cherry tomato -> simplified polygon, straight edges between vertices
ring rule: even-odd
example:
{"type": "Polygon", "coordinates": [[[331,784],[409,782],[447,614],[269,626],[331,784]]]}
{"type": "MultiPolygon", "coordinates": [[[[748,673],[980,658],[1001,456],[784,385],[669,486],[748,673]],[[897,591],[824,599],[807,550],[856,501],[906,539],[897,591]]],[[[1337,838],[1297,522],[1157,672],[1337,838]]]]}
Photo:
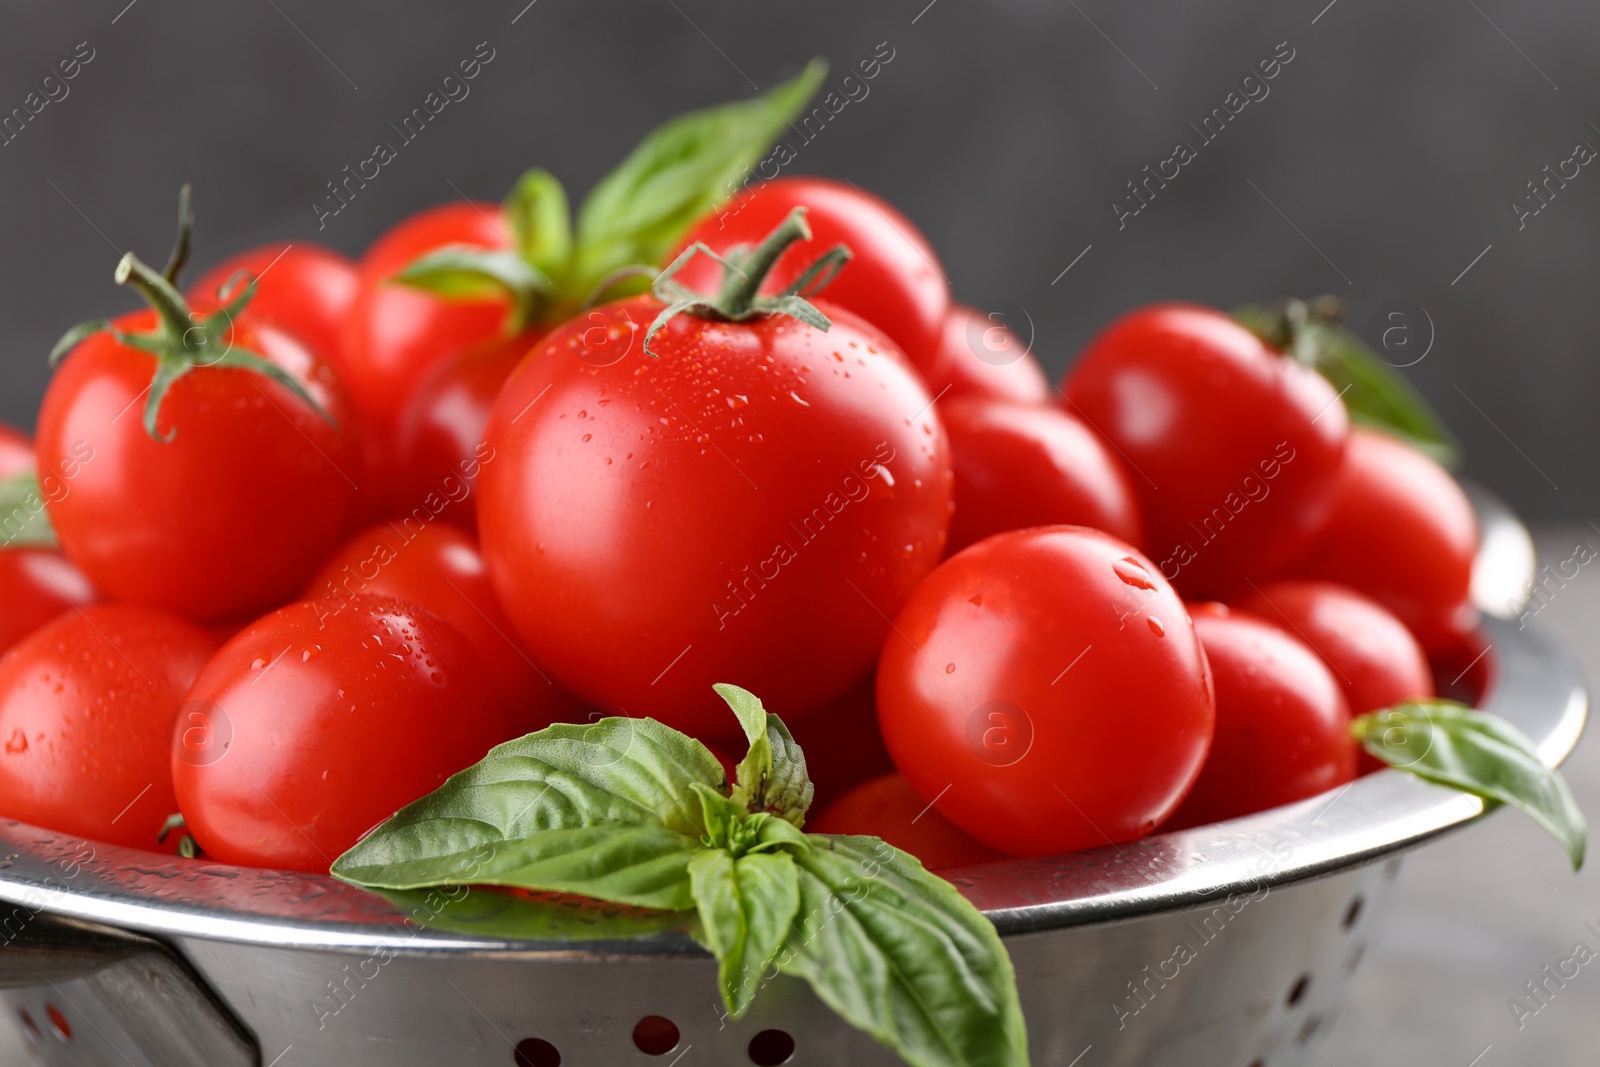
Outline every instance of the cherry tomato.
{"type": "Polygon", "coordinates": [[[32,441],[26,434],[4,423],[0,423],[0,481],[5,481],[33,471],[35,465],[32,441]]]}
{"type": "Polygon", "coordinates": [[[943,553],[950,508],[950,470],[944,431],[924,389],[881,333],[844,309],[817,301],[833,323],[828,332],[773,314],[736,324],[680,314],[642,352],[642,333],[663,307],[651,296],[612,303],[559,329],[514,373],[493,408],[487,438],[496,457],[480,473],[479,525],[485,557],[501,600],[536,660],[581,697],[709,738],[728,733],[731,720],[710,687],[727,680],[759,693],[787,720],[835,698],[869,669],[890,617],[943,553]]]}
{"type": "Polygon", "coordinates": [[[191,294],[202,300],[219,301],[219,290],[240,273],[256,280],[256,294],[249,307],[254,319],[274,325],[305,343],[320,359],[342,371],[339,339],[345,319],[349,316],[357,291],[356,265],[340,253],[311,242],[299,241],[291,244],[281,242],[263,245],[231,257],[209,271],[190,287],[191,294]]]}
{"type": "Polygon", "coordinates": [[[211,636],[187,621],[154,609],[129,605],[97,605],[65,613],[15,646],[0,661],[0,810],[5,816],[68,834],[138,848],[175,851],[176,838],[158,844],[157,837],[168,817],[178,811],[170,772],[168,740],[174,716],[185,692],[216,646],[211,636]]]}
{"type": "Polygon", "coordinates": [[[1166,828],[1176,829],[1229,819],[1307,798],[1344,784],[1355,776],[1358,746],[1349,729],[1350,714],[1337,680],[1313,650],[1288,632],[1248,613],[1232,611],[1220,604],[1194,605],[1190,612],[1214,678],[1216,701],[1216,733],[1198,781],[1166,828]]]}
{"type": "Polygon", "coordinates": [[[1341,582],[1371,596],[1397,615],[1429,651],[1447,648],[1476,625],[1478,614],[1470,599],[1471,574],[1478,538],[1476,519],[1469,500],[1451,476],[1429,456],[1402,442],[1372,430],[1355,429],[1335,483],[1332,507],[1311,545],[1285,571],[1291,575],[1341,582]]]}
{"type": "Polygon", "coordinates": [[[1000,531],[1052,524],[1080,525],[1100,529],[1135,546],[1144,540],[1138,500],[1127,472],[1102,439],[1078,419],[1056,408],[970,396],[941,404],[940,412],[949,435],[954,479],[955,508],[949,543],[952,553],[1000,531]]]}
{"type": "Polygon", "coordinates": [[[520,734],[482,658],[465,637],[433,613],[384,597],[296,602],[259,620],[223,646],[195,680],[173,726],[171,768],[178,801],[189,831],[208,856],[225,863],[322,872],[377,823],[483,757],[489,748],[520,734]]]}
{"type": "Polygon", "coordinates": [[[1246,578],[1262,575],[1302,550],[1327,514],[1348,430],[1348,416],[1336,392],[1319,374],[1274,352],[1242,326],[1217,311],[1187,305],[1155,305],[1125,315],[1094,339],[1064,382],[1065,406],[1103,434],[1132,469],[1130,480],[1141,500],[1151,556],[1186,596],[1225,592],[1246,578]]]}
{"type": "MultiPolygon", "coordinates": [[[[841,242],[849,247],[853,257],[826,291],[829,302],[854,312],[886,333],[920,372],[926,374],[934,367],[949,301],[948,283],[932,247],[912,223],[892,206],[852,185],[821,178],[801,177],[773,180],[745,190],[698,222],[679,248],[686,248],[698,240],[719,253],[736,244],[756,244],[798,206],[806,207],[813,237],[787,249],[762,289],[773,293],[789,284],[824,251],[841,242]]],[[[714,291],[721,279],[720,267],[707,257],[696,257],[677,277],[696,290],[714,291]]]]}
{"type": "Polygon", "coordinates": [[[440,358],[500,336],[510,305],[504,299],[446,300],[393,281],[395,276],[423,255],[453,244],[499,249],[511,247],[511,229],[498,204],[463,201],[436,206],[405,219],[379,237],[359,262],[359,288],[345,322],[342,337],[343,371],[352,402],[376,441],[390,443],[400,412],[423,374],[440,358]]]}
{"type": "Polygon", "coordinates": [[[400,521],[380,524],[355,535],[329,559],[307,587],[306,599],[327,598],[346,600],[358,596],[384,596],[411,603],[437,614],[469,639],[488,663],[508,700],[519,714],[526,733],[541,729],[569,713],[575,707],[572,698],[545,675],[517,642],[513,628],[493,591],[476,540],[467,532],[440,522],[418,527],[400,521]]]}
{"type": "Polygon", "coordinates": [[[795,740],[805,753],[809,777],[814,787],[812,810],[821,811],[855,786],[894,769],[879,728],[875,703],[875,677],[870,673],[843,695],[792,724],[786,721],[795,740]]]}
{"type": "Polygon", "coordinates": [[[468,530],[476,530],[476,500],[472,497],[479,468],[493,457],[484,440],[490,410],[506,380],[530,348],[530,337],[524,335],[511,339],[497,338],[440,362],[416,390],[400,419],[396,457],[397,481],[391,511],[397,515],[410,514],[431,495],[447,501],[439,516],[468,530]]]}
{"type": "Polygon", "coordinates": [[[806,823],[808,832],[827,834],[874,835],[919,859],[926,868],[937,869],[991,862],[1005,856],[970,837],[929,805],[898,773],[887,773],[857,786],[806,823]]]}
{"type": "Polygon", "coordinates": [[[1457,635],[1446,644],[1432,651],[1430,655],[1435,691],[1439,697],[1477,706],[1497,682],[1500,668],[1497,654],[1492,644],[1480,630],[1457,635]]]}
{"type": "Polygon", "coordinates": [[[967,396],[984,396],[1026,404],[1045,404],[1052,390],[1048,378],[1031,353],[1030,345],[1012,331],[1000,315],[954,304],[945,318],[939,348],[927,378],[930,392],[944,402],[967,396]]]}
{"type": "Polygon", "coordinates": [[[878,709],[885,740],[900,772],[922,797],[973,838],[1012,855],[1040,855],[1137,839],[1172,813],[1199,773],[1213,732],[1214,704],[1206,662],[1181,600],[1153,563],[1129,546],[1100,531],[1058,525],[997,534],[950,558],[914,591],[884,642],[878,675],[878,709]]]}
{"type": "Polygon", "coordinates": [[[44,549],[14,548],[0,550],[0,654],[4,652],[54,618],[75,606],[81,607],[95,602],[94,591],[81,571],[56,552],[44,549]]]}
{"type": "Polygon", "coordinates": [[[1400,621],[1378,603],[1348,587],[1329,582],[1292,580],[1266,583],[1232,604],[1296,635],[1322,658],[1339,682],[1351,714],[1359,715],[1410,700],[1432,699],[1434,690],[1430,665],[1420,645],[1400,621]]]}
{"type": "MultiPolygon", "coordinates": [[[[361,465],[344,395],[335,374],[288,334],[250,319],[248,307],[234,324],[230,343],[259,354],[291,375],[338,425],[332,425],[286,387],[249,369],[208,366],[191,369],[172,384],[158,412],[157,431],[171,440],[154,440],[140,421],[157,363],[151,355],[98,332],[80,343],[60,366],[45,395],[37,435],[41,480],[49,473],[63,473],[68,491],[47,505],[64,552],[107,598],[157,606],[198,620],[215,621],[271,608],[292,598],[344,534],[361,465]],[[75,459],[73,470],[45,471],[47,457],[75,459]]],[[[137,312],[115,321],[126,332],[150,331],[157,323],[152,312],[137,312]]]]}

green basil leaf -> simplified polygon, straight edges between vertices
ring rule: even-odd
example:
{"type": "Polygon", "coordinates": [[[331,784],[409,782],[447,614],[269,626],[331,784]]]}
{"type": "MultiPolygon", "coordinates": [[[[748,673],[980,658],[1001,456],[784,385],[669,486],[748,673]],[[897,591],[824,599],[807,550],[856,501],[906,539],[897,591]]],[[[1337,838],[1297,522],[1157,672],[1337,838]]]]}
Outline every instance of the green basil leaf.
{"type": "Polygon", "coordinates": [[[478,937],[529,940],[590,941],[631,939],[690,929],[693,913],[651,911],[548,892],[532,899],[492,888],[455,886],[412,890],[381,890],[377,891],[417,923],[478,937]]]}
{"type": "Polygon", "coordinates": [[[339,858],[332,867],[335,876],[371,888],[406,889],[445,884],[485,883],[573,893],[640,907],[681,910],[693,907],[686,866],[707,830],[693,800],[692,785],[720,786],[724,774],[714,755],[700,743],[651,719],[608,718],[590,725],[559,724],[495,748],[477,765],[450,778],[437,791],[405,807],[339,858]]]}
{"type": "Polygon", "coordinates": [[[512,227],[517,247],[524,259],[548,281],[563,277],[569,264],[573,247],[569,206],[563,186],[552,174],[541,168],[534,168],[524,173],[503,202],[503,209],[512,227]]]}
{"type": "Polygon", "coordinates": [[[549,279],[513,249],[490,249],[477,246],[457,244],[445,246],[420,257],[394,276],[394,281],[452,301],[506,299],[513,305],[505,327],[508,333],[515,333],[538,319],[553,289],[549,279]]]}
{"type": "Polygon", "coordinates": [[[792,854],[799,875],[801,904],[791,935],[776,959],[781,971],[807,979],[819,997],[844,1019],[889,1046],[915,1067],[1027,1067],[1027,1036],[1010,959],[993,925],[948,883],[926,871],[917,860],[873,837],[811,835],[812,849],[792,854]]]}
{"type": "Polygon", "coordinates": [[[603,178],[590,193],[579,210],[574,276],[568,281],[567,294],[582,297],[616,269],[634,264],[658,265],[698,218],[731,196],[747,173],[809,102],[827,71],[826,61],[815,58],[799,76],[753,99],[703,109],[671,119],[648,135],[618,167],[603,178]]]}
{"type": "Polygon", "coordinates": [[[814,788],[808,776],[804,754],[780,718],[767,713],[761,701],[751,693],[735,685],[720,683],[713,687],[736,714],[751,746],[738,767],[732,800],[747,810],[769,810],[797,826],[801,827],[814,795],[814,788]]]}
{"type": "Polygon", "coordinates": [[[733,1019],[744,1015],[762,984],[762,976],[789,936],[790,926],[800,907],[799,877],[792,855],[782,851],[747,854],[737,859],[719,848],[699,851],[690,861],[689,873],[700,920],[699,936],[719,961],[719,979],[724,1001],[733,1019]]]}
{"type": "Polygon", "coordinates": [[[1575,870],[1581,868],[1586,850],[1586,821],[1562,775],[1543,763],[1530,739],[1507,720],[1448,700],[1406,703],[1358,717],[1351,727],[1367,751],[1388,765],[1493,802],[1506,803],[1528,814],[1564,847],[1575,870]]]}
{"type": "Polygon", "coordinates": [[[25,472],[0,482],[0,548],[57,548],[58,544],[35,473],[25,472]]]}

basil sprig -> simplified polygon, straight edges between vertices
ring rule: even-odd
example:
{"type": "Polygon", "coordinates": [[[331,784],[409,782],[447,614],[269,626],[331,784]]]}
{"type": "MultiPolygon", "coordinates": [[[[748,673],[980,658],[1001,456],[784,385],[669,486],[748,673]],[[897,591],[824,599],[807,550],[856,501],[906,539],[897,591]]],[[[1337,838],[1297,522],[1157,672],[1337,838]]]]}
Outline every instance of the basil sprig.
{"type": "Polygon", "coordinates": [[[827,71],[827,61],[817,57],[800,75],[754,98],[694,111],[669,120],[645,137],[621,163],[597,183],[572,217],[562,184],[546,170],[535,168],[522,175],[503,203],[515,248],[496,250],[467,245],[449,245],[422,256],[397,275],[397,281],[447,299],[509,298],[512,306],[505,325],[509,334],[533,324],[564,319],[586,304],[645,287],[638,279],[650,276],[700,217],[731,197],[756,163],[813,97],[827,71]]]}
{"type": "Polygon", "coordinates": [[[721,992],[730,1017],[741,1017],[773,974],[803,977],[832,1010],[918,1067],[1026,1067],[1027,1039],[1011,961],[993,925],[949,884],[877,837],[806,834],[802,829],[813,791],[802,752],[786,728],[755,696],[733,685],[717,685],[751,743],[731,785],[706,746],[651,719],[606,718],[590,725],[557,725],[494,748],[481,762],[391,817],[333,864],[334,875],[413,906],[432,888],[439,907],[417,906],[412,914],[448,927],[469,929],[510,911],[531,932],[578,926],[586,936],[603,936],[591,912],[564,920],[550,902],[515,907],[497,893],[445,892],[442,887],[499,884],[653,910],[624,913],[622,930],[645,933],[684,924],[718,960],[721,992]]]}
{"type": "Polygon", "coordinates": [[[1275,305],[1248,305],[1234,310],[1233,317],[1270,345],[1321,374],[1339,391],[1353,422],[1396,435],[1451,468],[1459,463],[1460,446],[1435,411],[1402,374],[1379,357],[1357,334],[1337,322],[1341,311],[1338,300],[1326,297],[1313,301],[1287,300],[1275,305]]]}
{"type": "Polygon", "coordinates": [[[1531,740],[1513,725],[1500,717],[1445,699],[1406,703],[1355,718],[1351,729],[1369,753],[1390,766],[1484,799],[1492,807],[1504,802],[1526,813],[1564,847],[1575,871],[1583,865],[1586,847],[1586,821],[1563,777],[1543,762],[1531,740]]]}

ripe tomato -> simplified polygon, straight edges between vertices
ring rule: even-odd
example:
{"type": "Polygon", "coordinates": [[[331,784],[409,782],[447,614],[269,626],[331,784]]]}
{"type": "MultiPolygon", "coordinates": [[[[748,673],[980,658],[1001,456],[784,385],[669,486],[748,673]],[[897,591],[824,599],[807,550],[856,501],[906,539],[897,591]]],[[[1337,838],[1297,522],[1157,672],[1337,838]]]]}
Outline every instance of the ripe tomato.
{"type": "Polygon", "coordinates": [[[898,774],[890,772],[859,785],[807,823],[808,832],[876,836],[919,859],[926,868],[939,869],[988,862],[1004,858],[1002,854],[971,838],[939,813],[898,774]]]}
{"type": "Polygon", "coordinates": [[[339,337],[357,293],[356,265],[342,254],[311,242],[300,241],[291,244],[281,242],[262,245],[229,258],[207,272],[189,288],[192,295],[201,300],[219,301],[219,290],[241,272],[256,280],[256,294],[249,307],[255,320],[272,324],[304,342],[319,358],[342,371],[339,337]]]}
{"type": "Polygon", "coordinates": [[[1052,407],[1020,404],[981,396],[969,396],[942,403],[940,412],[949,435],[954,479],[955,508],[949,544],[952,553],[1000,531],[1052,524],[1078,525],[1101,529],[1130,544],[1141,545],[1143,533],[1138,501],[1125,469],[1099,436],[1075,417],[1052,407]]]}
{"type": "Polygon", "coordinates": [[[432,493],[448,502],[438,516],[469,530],[476,530],[476,499],[472,497],[479,468],[494,456],[484,442],[489,413],[496,397],[518,362],[528,353],[532,342],[528,334],[509,339],[496,338],[440,362],[416,390],[400,419],[396,458],[396,483],[391,510],[396,515],[409,514],[432,493]]]}
{"type": "Polygon", "coordinates": [[[805,753],[808,773],[814,788],[812,811],[821,811],[855,786],[894,769],[879,728],[875,703],[875,676],[870,673],[843,695],[790,725],[792,735],[805,753]]]}
{"type": "Polygon", "coordinates": [[[224,863],[321,872],[376,824],[519,732],[481,656],[458,631],[430,612],[385,597],[297,602],[260,619],[222,647],[197,677],[173,725],[171,764],[178,802],[190,832],[207,855],[224,863]]]}
{"type": "Polygon", "coordinates": [[[1151,562],[1127,545],[1100,531],[1062,525],[1001,533],[948,559],[913,593],[884,642],[878,675],[878,710],[883,733],[896,765],[917,792],[969,835],[1012,855],[1040,855],[1137,839],[1173,812],[1199,772],[1212,736],[1214,707],[1206,661],[1181,600],[1151,562]]]}
{"type": "Polygon", "coordinates": [[[496,598],[475,538],[466,532],[441,522],[418,527],[409,522],[381,523],[354,536],[331,557],[309,584],[305,599],[330,598],[347,601],[354,596],[386,596],[427,609],[447,621],[471,641],[488,664],[527,732],[541,729],[572,711],[574,700],[541,670],[515,640],[515,631],[496,598]]]}
{"type": "Polygon", "coordinates": [[[63,614],[12,648],[0,661],[0,813],[66,834],[138,848],[176,850],[176,839],[156,842],[165,820],[179,809],[172,788],[168,743],[173,717],[187,689],[216,645],[210,635],[189,622],[155,609],[126,605],[96,605],[63,614]]]}
{"type": "Polygon", "coordinates": [[[1026,404],[1043,404],[1049,399],[1051,388],[1048,378],[1031,353],[1029,345],[1012,331],[1000,316],[985,313],[964,305],[953,305],[945,318],[937,354],[927,377],[929,389],[942,403],[965,396],[984,396],[1026,404]]]}
{"type": "Polygon", "coordinates": [[[1358,746],[1349,729],[1350,714],[1339,685],[1323,661],[1300,640],[1280,628],[1244,612],[1232,612],[1221,604],[1201,604],[1192,607],[1191,616],[1213,674],[1216,698],[1216,733],[1199,780],[1166,828],[1177,829],[1237,817],[1310,797],[1348,782],[1355,776],[1358,746]]]}
{"type": "Polygon", "coordinates": [[[1334,389],[1319,374],[1274,352],[1242,326],[1217,311],[1187,305],[1154,305],[1125,315],[1094,339],[1064,382],[1066,407],[1104,435],[1132,469],[1131,482],[1140,496],[1151,554],[1165,575],[1190,597],[1227,591],[1243,579],[1264,574],[1302,550],[1327,514],[1348,430],[1348,416],[1334,389]]]}
{"type": "MultiPolygon", "coordinates": [[[[772,231],[797,205],[807,208],[812,237],[789,248],[769,276],[763,292],[775,292],[790,283],[823,251],[841,242],[852,250],[852,258],[827,290],[828,301],[862,316],[889,336],[923,375],[934,367],[949,300],[948,283],[932,247],[914,225],[891,205],[851,185],[821,178],[801,177],[775,179],[745,190],[698,222],[680,245],[680,250],[700,241],[719,253],[736,244],[755,244],[772,231]]],[[[677,276],[695,290],[714,291],[721,279],[720,268],[707,257],[698,257],[677,276]]]]}
{"type": "Polygon", "coordinates": [[[13,548],[0,550],[0,616],[0,655],[57,616],[75,606],[81,607],[95,602],[94,590],[81,572],[57,552],[44,549],[13,548]]]}
{"type": "Polygon", "coordinates": [[[1330,582],[1289,580],[1268,583],[1234,600],[1232,604],[1296,635],[1322,658],[1338,680],[1352,715],[1359,715],[1410,700],[1430,699],[1435,695],[1430,666],[1423,650],[1402,622],[1376,602],[1350,588],[1330,582]]]}
{"type": "MultiPolygon", "coordinates": [[[[229,344],[257,353],[292,376],[338,425],[331,424],[285,386],[249,369],[199,365],[173,382],[158,411],[157,430],[171,440],[156,440],[141,425],[141,410],[156,370],[156,358],[103,332],[87,337],[67,356],[45,393],[36,444],[40,457],[87,455],[69,482],[70,491],[47,504],[64,552],[107,598],[157,606],[198,620],[214,621],[264,610],[290,600],[344,533],[361,465],[344,395],[335,374],[286,333],[251,319],[247,308],[233,324],[229,344]]],[[[152,330],[157,316],[147,311],[126,315],[115,322],[126,333],[152,330]]]]}
{"type": "Polygon", "coordinates": [[[393,277],[425,254],[455,244],[497,249],[511,248],[511,228],[498,204],[461,201],[431,208],[405,219],[378,238],[359,262],[359,287],[345,322],[341,340],[344,379],[355,407],[376,442],[390,443],[401,411],[420,378],[434,362],[447,355],[500,336],[510,305],[505,299],[447,300],[395,282],[393,277]]]}
{"type": "Polygon", "coordinates": [[[31,473],[35,467],[32,441],[26,434],[4,423],[0,423],[0,481],[5,481],[21,475],[31,473]]]}
{"type": "Polygon", "coordinates": [[[710,687],[727,680],[761,693],[786,720],[835,698],[869,668],[893,612],[942,555],[950,509],[950,470],[944,431],[923,387],[881,333],[844,309],[818,302],[833,323],[827,333],[784,316],[768,315],[738,324],[679,314],[641,351],[644,328],[664,306],[651,296],[612,303],[559,329],[515,371],[493,408],[487,438],[496,458],[480,474],[479,524],[485,557],[500,598],[536,660],[583,698],[707,737],[728,733],[731,720],[710,687]]]}
{"type": "Polygon", "coordinates": [[[1382,433],[1357,428],[1353,433],[1335,484],[1332,506],[1314,541],[1285,571],[1289,575],[1341,582],[1371,596],[1397,615],[1429,651],[1444,649],[1475,626],[1478,614],[1470,599],[1472,566],[1477,547],[1477,524],[1471,504],[1450,474],[1424,453],[1382,433]]]}

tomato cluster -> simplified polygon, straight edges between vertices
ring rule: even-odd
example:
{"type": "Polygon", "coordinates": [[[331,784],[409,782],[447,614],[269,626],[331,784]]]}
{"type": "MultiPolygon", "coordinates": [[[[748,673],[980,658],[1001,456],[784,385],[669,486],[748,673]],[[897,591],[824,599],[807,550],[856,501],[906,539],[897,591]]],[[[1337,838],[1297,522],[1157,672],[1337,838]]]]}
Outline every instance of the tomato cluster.
{"type": "Polygon", "coordinates": [[[502,742],[559,721],[646,714],[718,746],[734,725],[711,686],[728,681],[760,694],[805,747],[818,792],[817,829],[880,834],[939,866],[1079,849],[1243,814],[1333,789],[1359,772],[1350,716],[1434,693],[1430,667],[1472,639],[1473,513],[1450,475],[1411,444],[1353,425],[1338,391],[1323,377],[1222,312],[1184,304],[1139,308],[1103,330],[1054,389],[1025,343],[996,318],[954,303],[932,247],[896,209],[845,182],[785,177],[745,190],[738,209],[685,220],[648,294],[607,280],[586,303],[535,290],[532,304],[480,284],[402,285],[418,262],[490,270],[522,252],[508,208],[457,202],[401,221],[357,262],[300,242],[248,250],[178,290],[188,231],[164,273],[125,256],[116,279],[137,288],[151,309],[73,331],[41,407],[36,438],[0,432],[0,484],[33,479],[57,543],[7,535],[0,557],[0,815],[134,847],[179,849],[173,815],[207,857],[234,863],[322,871],[368,829],[502,742]]]}

